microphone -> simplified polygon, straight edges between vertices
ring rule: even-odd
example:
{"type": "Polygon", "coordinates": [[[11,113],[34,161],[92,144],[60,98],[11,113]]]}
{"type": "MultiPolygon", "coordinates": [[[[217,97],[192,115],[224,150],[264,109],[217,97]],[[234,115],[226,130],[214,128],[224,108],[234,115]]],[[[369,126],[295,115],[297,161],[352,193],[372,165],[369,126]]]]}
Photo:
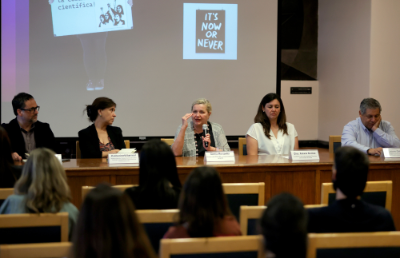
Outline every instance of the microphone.
{"type": "MultiPolygon", "coordinates": [[[[205,138],[208,133],[208,128],[207,124],[203,124],[202,126],[203,130],[203,135],[205,138]]],[[[205,147],[208,148],[208,142],[205,142],[205,147]]]]}

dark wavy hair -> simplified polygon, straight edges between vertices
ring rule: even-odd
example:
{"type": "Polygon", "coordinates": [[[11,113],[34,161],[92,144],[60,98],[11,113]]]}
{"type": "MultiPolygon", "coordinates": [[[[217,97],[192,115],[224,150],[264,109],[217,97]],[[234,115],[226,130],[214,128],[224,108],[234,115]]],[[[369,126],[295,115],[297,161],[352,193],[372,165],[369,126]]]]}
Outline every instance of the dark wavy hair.
{"type": "Polygon", "coordinates": [[[0,187],[7,187],[12,188],[16,180],[12,172],[12,166],[14,162],[12,158],[12,151],[11,144],[6,131],[1,125],[0,128],[0,187]]]}
{"type": "Polygon", "coordinates": [[[124,13],[124,11],[122,5],[118,5],[116,8],[117,11],[118,7],[122,8],[121,9],[121,10],[120,14],[123,15],[124,13]]]}
{"type": "Polygon", "coordinates": [[[255,124],[256,123],[261,123],[263,127],[265,135],[269,140],[271,136],[270,137],[270,131],[271,125],[269,119],[263,111],[263,107],[268,103],[276,99],[279,101],[280,105],[280,113],[278,117],[277,122],[278,125],[280,130],[283,130],[283,134],[287,134],[288,135],[286,122],[286,118],[285,109],[283,103],[281,99],[277,94],[273,93],[268,93],[270,94],[265,95],[261,101],[258,108],[257,113],[254,119],[255,124]]]}
{"type": "Polygon", "coordinates": [[[103,110],[107,108],[116,107],[116,103],[111,99],[106,97],[98,97],[100,98],[96,98],[91,105],[86,105],[86,108],[83,110],[86,111],[90,121],[94,122],[98,116],[98,110],[103,110]]]}
{"type": "Polygon", "coordinates": [[[227,200],[223,190],[222,183],[219,175],[215,168],[211,167],[203,166],[194,169],[189,175],[183,187],[183,191],[181,193],[179,204],[180,213],[179,218],[179,224],[182,225],[187,223],[187,231],[190,237],[209,237],[213,236],[214,226],[217,223],[227,215],[231,215],[231,212],[228,206],[227,200]]]}
{"type": "Polygon", "coordinates": [[[129,197],[121,191],[106,184],[100,184],[88,193],[82,205],[74,234],[72,251],[74,258],[87,258],[91,257],[104,258],[114,257],[129,258],[157,258],[145,232],[135,213],[134,206],[129,197]]]}
{"type": "Polygon", "coordinates": [[[260,220],[261,231],[265,241],[265,249],[275,254],[275,258],[290,258],[294,257],[301,258],[306,258],[307,242],[307,213],[304,208],[303,203],[296,197],[288,193],[282,193],[270,199],[270,200],[267,204],[267,208],[264,212],[260,220]]]}
{"type": "Polygon", "coordinates": [[[336,180],[333,181],[335,191],[338,187],[348,199],[355,199],[362,194],[366,185],[369,168],[369,160],[366,154],[355,148],[350,146],[346,146],[340,148],[336,150],[334,159],[334,164],[336,171],[336,180]]]}

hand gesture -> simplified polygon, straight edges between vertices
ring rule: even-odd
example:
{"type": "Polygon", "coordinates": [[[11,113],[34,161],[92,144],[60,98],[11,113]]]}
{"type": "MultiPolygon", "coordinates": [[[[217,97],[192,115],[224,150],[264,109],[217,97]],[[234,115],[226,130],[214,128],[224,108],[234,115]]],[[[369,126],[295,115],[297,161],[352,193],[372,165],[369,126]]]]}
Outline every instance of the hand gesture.
{"type": "Polygon", "coordinates": [[[15,152],[13,153],[12,154],[12,159],[15,161],[22,161],[22,157],[17,154],[19,153],[15,152]]]}
{"type": "Polygon", "coordinates": [[[206,137],[202,136],[203,143],[203,147],[207,150],[205,151],[211,151],[211,143],[210,134],[206,134],[206,137]],[[205,142],[208,142],[208,147],[205,146],[205,142]]]}
{"type": "Polygon", "coordinates": [[[383,150],[382,147],[377,147],[379,148],[370,149],[368,150],[368,154],[371,155],[380,156],[383,150]]]}
{"type": "Polygon", "coordinates": [[[182,117],[182,127],[187,127],[188,125],[188,119],[193,116],[193,113],[188,113],[182,117]]]}
{"type": "Polygon", "coordinates": [[[374,131],[379,128],[380,122],[382,121],[382,117],[380,115],[377,121],[373,126],[371,129],[373,131],[374,131]]]}

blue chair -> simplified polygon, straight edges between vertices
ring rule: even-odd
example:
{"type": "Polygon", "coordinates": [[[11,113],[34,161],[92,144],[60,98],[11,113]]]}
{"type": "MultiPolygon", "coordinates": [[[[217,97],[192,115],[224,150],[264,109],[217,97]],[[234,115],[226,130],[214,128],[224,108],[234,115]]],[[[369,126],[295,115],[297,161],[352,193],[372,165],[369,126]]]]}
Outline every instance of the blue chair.
{"type": "MultiPolygon", "coordinates": [[[[391,211],[392,201],[392,181],[368,181],[365,188],[361,199],[369,203],[383,207],[390,211],[391,211]]],[[[336,193],[334,189],[332,183],[323,183],[321,189],[321,204],[329,205],[331,203],[335,201],[336,197],[336,193]]]]}
{"type": "Polygon", "coordinates": [[[247,141],[246,138],[238,138],[239,142],[238,147],[239,145],[239,155],[247,155],[247,143],[246,145],[247,141]]]}
{"type": "Polygon", "coordinates": [[[227,257],[240,258],[260,258],[264,257],[264,250],[261,236],[237,236],[233,237],[221,237],[199,238],[173,239],[161,239],[160,258],[223,258],[227,257]]]}
{"type": "Polygon", "coordinates": [[[227,197],[228,203],[231,211],[236,218],[240,221],[240,206],[257,206],[264,205],[265,195],[265,183],[224,183],[223,185],[224,191],[227,197]]]}
{"type": "Polygon", "coordinates": [[[362,233],[342,233],[316,234],[312,233],[308,234],[308,243],[307,258],[329,258],[333,257],[348,258],[359,257],[368,258],[383,257],[387,258],[392,257],[400,257],[400,232],[394,231],[396,232],[384,232],[362,233]]]}
{"type": "Polygon", "coordinates": [[[329,152],[332,157],[334,153],[338,148],[342,147],[341,146],[341,135],[330,135],[329,138],[329,152]]]}
{"type": "Polygon", "coordinates": [[[168,230],[170,226],[174,225],[174,222],[178,221],[179,213],[179,209],[170,209],[166,210],[135,210],[139,220],[142,224],[156,253],[159,251],[160,241],[168,230]]]}
{"type": "Polygon", "coordinates": [[[53,214],[49,213],[33,214],[10,214],[0,215],[0,244],[15,244],[38,243],[61,242],[68,242],[68,213],[65,212],[53,214]]]}

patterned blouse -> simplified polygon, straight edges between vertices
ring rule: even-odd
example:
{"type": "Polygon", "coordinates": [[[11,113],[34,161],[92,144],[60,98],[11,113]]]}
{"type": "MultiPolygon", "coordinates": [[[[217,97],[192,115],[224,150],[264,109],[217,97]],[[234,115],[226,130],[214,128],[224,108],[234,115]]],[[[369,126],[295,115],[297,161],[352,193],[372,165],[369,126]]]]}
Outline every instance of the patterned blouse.
{"type": "Polygon", "coordinates": [[[110,151],[115,149],[115,148],[112,142],[111,141],[110,137],[108,137],[108,141],[110,141],[106,144],[103,144],[103,143],[99,141],[100,152],[101,151],[110,151]]]}

